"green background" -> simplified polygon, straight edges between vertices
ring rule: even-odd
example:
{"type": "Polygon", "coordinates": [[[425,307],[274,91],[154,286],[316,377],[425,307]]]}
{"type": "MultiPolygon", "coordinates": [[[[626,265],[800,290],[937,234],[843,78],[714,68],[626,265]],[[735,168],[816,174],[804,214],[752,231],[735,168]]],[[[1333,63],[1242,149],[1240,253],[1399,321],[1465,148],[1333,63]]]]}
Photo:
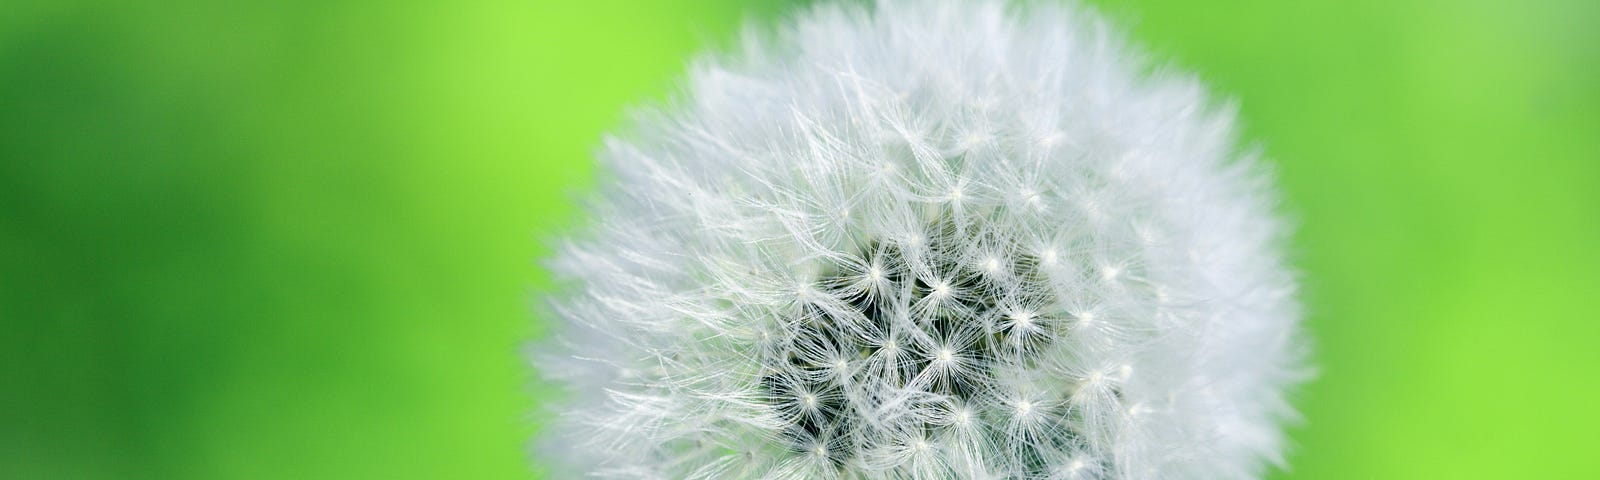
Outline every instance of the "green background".
{"type": "MultiPolygon", "coordinates": [[[[186,1],[108,2],[0,0],[0,478],[529,478],[525,449],[540,391],[523,365],[521,347],[543,329],[528,308],[546,280],[537,265],[543,242],[577,219],[571,197],[592,185],[591,151],[629,106],[664,98],[692,52],[729,46],[741,19],[772,19],[787,7],[779,2],[691,1],[186,1]]],[[[1276,160],[1291,213],[1300,225],[1294,254],[1301,269],[1321,376],[1298,396],[1307,421],[1293,430],[1292,478],[1600,478],[1600,193],[1600,1],[1093,1],[1160,57],[1198,72],[1220,94],[1240,99],[1247,132],[1276,160]]]]}

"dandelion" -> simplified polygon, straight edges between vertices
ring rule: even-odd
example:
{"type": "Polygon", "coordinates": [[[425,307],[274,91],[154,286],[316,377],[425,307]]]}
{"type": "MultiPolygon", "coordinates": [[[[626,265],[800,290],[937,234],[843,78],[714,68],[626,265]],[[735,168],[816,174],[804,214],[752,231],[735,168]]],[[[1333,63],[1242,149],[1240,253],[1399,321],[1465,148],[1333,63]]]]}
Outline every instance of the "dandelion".
{"type": "Polygon", "coordinates": [[[950,0],[815,5],[772,34],[750,34],[739,54],[697,62],[676,104],[639,115],[626,135],[608,140],[600,157],[608,177],[591,208],[593,225],[567,242],[550,265],[567,286],[549,302],[559,322],[557,340],[540,348],[536,369],[567,390],[541,443],[560,478],[1013,479],[1255,478],[1283,459],[1280,423],[1294,416],[1284,393],[1304,377],[1294,281],[1278,251],[1286,230],[1274,216],[1270,183],[1255,155],[1235,147],[1231,113],[1208,102],[1196,80],[1149,66],[1095,15],[1070,6],[950,0]]]}

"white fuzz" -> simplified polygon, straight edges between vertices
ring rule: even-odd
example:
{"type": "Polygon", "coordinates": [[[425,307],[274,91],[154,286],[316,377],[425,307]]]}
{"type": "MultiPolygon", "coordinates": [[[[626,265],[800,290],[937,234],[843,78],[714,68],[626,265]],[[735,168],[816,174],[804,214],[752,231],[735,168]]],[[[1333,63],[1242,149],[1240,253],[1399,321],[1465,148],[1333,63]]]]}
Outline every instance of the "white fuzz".
{"type": "Polygon", "coordinates": [[[678,105],[639,116],[628,136],[608,141],[601,157],[609,178],[593,209],[593,230],[565,245],[552,265],[569,287],[553,300],[561,340],[542,349],[537,369],[568,389],[543,442],[558,474],[613,478],[940,479],[1256,478],[1281,457],[1280,422],[1293,415],[1283,393],[1304,376],[1294,281],[1278,252],[1285,228],[1273,217],[1270,183],[1254,158],[1234,147],[1230,111],[1210,107],[1198,82],[1169,72],[1155,73],[1096,17],[1071,7],[949,0],[815,6],[772,35],[751,35],[738,56],[697,63],[678,105]]]}

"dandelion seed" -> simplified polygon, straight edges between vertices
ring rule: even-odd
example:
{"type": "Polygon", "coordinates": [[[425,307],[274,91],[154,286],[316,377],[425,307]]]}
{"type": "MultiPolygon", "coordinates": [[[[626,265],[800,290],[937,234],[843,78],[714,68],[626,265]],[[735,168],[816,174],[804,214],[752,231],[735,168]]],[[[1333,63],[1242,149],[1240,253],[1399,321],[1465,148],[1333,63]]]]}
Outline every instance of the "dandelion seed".
{"type": "Polygon", "coordinates": [[[1101,276],[1103,280],[1110,281],[1115,280],[1121,273],[1121,269],[1113,266],[1105,266],[1101,268],[1101,276]]]}
{"type": "Polygon", "coordinates": [[[1055,265],[1059,260],[1059,253],[1055,248],[1050,247],[1042,250],[1039,256],[1041,261],[1044,265],[1051,266],[1055,265]]]}
{"type": "Polygon", "coordinates": [[[1033,324],[1034,315],[1030,312],[1015,312],[1008,315],[1008,317],[1016,327],[1025,329],[1031,327],[1033,324]]]}

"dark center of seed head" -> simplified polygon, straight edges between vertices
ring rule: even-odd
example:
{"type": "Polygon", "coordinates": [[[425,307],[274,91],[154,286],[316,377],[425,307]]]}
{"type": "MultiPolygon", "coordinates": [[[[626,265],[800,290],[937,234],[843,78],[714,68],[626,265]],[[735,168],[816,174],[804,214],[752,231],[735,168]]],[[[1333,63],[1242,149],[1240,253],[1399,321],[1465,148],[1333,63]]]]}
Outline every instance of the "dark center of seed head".
{"type": "MultiPolygon", "coordinates": [[[[974,239],[946,229],[922,244],[928,268],[940,275],[937,280],[918,277],[904,269],[882,267],[907,264],[907,250],[889,242],[876,242],[862,249],[862,258],[870,259],[867,272],[853,272],[884,279],[877,290],[864,291],[858,288],[860,277],[837,272],[825,276],[816,283],[819,291],[845,300],[867,322],[860,328],[847,328],[841,320],[811,305],[792,324],[788,341],[764,362],[768,372],[761,381],[786,426],[781,434],[797,453],[824,456],[839,468],[863,447],[858,429],[870,428],[883,412],[875,411],[885,399],[873,397],[912,388],[945,400],[953,407],[967,404],[990,384],[992,367],[1005,362],[1032,363],[1031,353],[1048,342],[1049,335],[1028,335],[1021,331],[1048,325],[1032,312],[1006,311],[1006,306],[1045,306],[1049,300],[1034,287],[1008,291],[990,280],[1009,277],[1026,286],[1042,281],[1038,259],[1027,255],[1010,262],[992,258],[972,262],[959,251],[974,239]],[[910,309],[911,305],[930,300],[937,308],[910,309]],[[878,360],[877,368],[856,368],[878,360]],[[922,333],[912,339],[911,329],[922,333]]],[[[921,421],[922,436],[931,437],[948,427],[921,421]]]]}

